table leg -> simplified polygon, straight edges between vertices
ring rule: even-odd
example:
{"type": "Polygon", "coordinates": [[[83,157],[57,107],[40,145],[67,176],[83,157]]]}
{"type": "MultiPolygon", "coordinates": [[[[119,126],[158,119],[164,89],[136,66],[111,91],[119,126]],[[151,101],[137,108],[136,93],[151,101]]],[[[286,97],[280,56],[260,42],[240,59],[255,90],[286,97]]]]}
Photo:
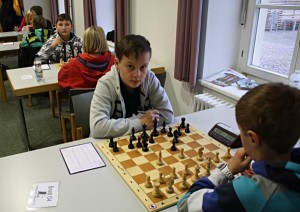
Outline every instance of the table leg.
{"type": "Polygon", "coordinates": [[[30,145],[28,135],[25,119],[24,111],[22,103],[22,98],[20,97],[18,97],[19,102],[18,106],[19,104],[19,111],[20,121],[21,129],[22,139],[26,148],[28,151],[32,150],[32,149],[30,145]]]}

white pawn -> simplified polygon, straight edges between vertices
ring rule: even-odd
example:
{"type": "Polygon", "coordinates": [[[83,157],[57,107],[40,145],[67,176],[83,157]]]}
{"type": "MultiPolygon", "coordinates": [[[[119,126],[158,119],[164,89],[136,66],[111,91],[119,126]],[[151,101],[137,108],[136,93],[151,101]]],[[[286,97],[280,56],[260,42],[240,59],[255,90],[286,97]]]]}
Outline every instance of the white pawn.
{"type": "Polygon", "coordinates": [[[198,153],[197,160],[202,161],[203,161],[203,152],[204,148],[202,147],[201,147],[198,149],[198,153]]]}
{"type": "Polygon", "coordinates": [[[180,153],[178,157],[181,159],[184,159],[185,157],[184,153],[184,149],[182,147],[180,150],[180,153]]]}
{"type": "Polygon", "coordinates": [[[195,181],[199,179],[199,177],[200,167],[197,165],[196,164],[195,169],[193,177],[194,182],[195,181]]]}
{"type": "Polygon", "coordinates": [[[160,183],[159,182],[155,182],[154,185],[153,193],[152,194],[154,198],[158,198],[162,196],[162,195],[159,188],[160,187],[160,183]]]}
{"type": "Polygon", "coordinates": [[[148,176],[147,175],[146,180],[145,184],[144,184],[146,188],[152,188],[153,186],[151,182],[150,176],[148,176]]]}
{"type": "Polygon", "coordinates": [[[179,187],[180,187],[181,190],[187,190],[189,187],[186,181],[186,174],[183,174],[182,181],[179,187]]]}
{"type": "Polygon", "coordinates": [[[171,177],[174,179],[177,179],[178,177],[176,173],[176,169],[174,166],[172,169],[172,173],[171,177]]]}
{"type": "Polygon", "coordinates": [[[158,158],[157,165],[162,166],[163,164],[162,158],[162,154],[161,151],[159,151],[158,156],[158,158]]]}
{"type": "Polygon", "coordinates": [[[174,187],[173,189],[174,179],[171,177],[169,177],[167,181],[167,183],[166,192],[170,194],[174,193],[174,187]]]}

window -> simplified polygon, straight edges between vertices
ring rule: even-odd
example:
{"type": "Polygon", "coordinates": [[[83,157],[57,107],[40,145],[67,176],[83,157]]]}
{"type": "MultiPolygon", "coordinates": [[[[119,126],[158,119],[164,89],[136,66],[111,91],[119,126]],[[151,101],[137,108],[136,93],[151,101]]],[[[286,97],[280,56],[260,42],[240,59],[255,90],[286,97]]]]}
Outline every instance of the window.
{"type": "Polygon", "coordinates": [[[300,20],[300,0],[257,0],[253,1],[249,1],[247,15],[246,23],[242,31],[241,39],[239,64],[239,68],[244,72],[262,79],[269,81],[280,81],[284,82],[293,71],[300,68],[299,39],[299,35],[298,31],[300,20]]]}

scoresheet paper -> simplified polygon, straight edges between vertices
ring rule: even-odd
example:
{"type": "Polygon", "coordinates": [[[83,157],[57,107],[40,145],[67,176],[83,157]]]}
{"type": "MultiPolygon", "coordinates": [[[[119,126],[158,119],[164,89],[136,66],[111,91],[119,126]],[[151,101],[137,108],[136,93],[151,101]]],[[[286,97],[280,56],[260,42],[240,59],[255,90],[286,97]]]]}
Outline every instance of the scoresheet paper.
{"type": "Polygon", "coordinates": [[[57,182],[50,182],[46,183],[38,183],[33,185],[29,197],[27,209],[30,210],[36,209],[40,208],[53,207],[57,206],[58,200],[58,193],[59,183],[57,182]]]}
{"type": "Polygon", "coordinates": [[[92,143],[87,143],[74,146],[73,146],[60,149],[61,153],[69,171],[71,175],[72,174],[89,170],[106,166],[104,162],[94,147],[92,143]]]}

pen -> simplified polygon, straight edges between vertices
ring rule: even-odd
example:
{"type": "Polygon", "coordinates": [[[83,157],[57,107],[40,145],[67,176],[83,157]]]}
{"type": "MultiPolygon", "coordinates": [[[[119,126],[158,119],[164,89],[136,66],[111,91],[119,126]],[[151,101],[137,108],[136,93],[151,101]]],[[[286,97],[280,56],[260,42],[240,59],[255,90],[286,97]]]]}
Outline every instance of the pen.
{"type": "MultiPolygon", "coordinates": [[[[143,114],[144,114],[148,111],[138,111],[138,113],[143,114]]],[[[161,117],[163,115],[160,113],[157,114],[161,117]]]]}

